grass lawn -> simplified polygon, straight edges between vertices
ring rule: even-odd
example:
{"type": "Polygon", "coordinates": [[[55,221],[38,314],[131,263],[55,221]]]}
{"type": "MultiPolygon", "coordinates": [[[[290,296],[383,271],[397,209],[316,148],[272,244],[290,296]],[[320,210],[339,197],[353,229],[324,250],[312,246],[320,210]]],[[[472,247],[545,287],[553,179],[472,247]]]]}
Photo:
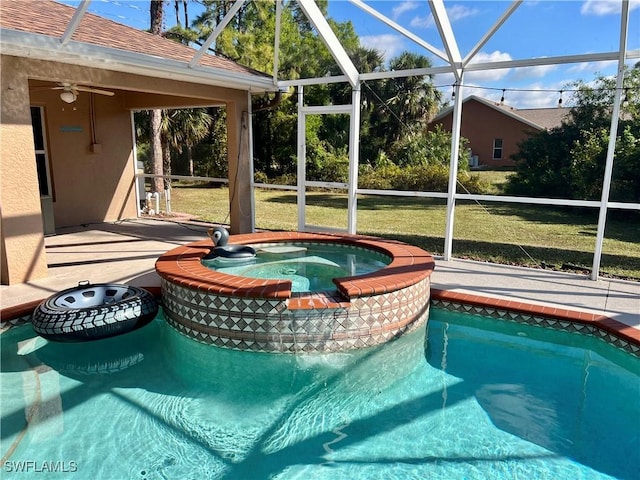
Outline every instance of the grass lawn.
{"type": "Polygon", "coordinates": [[[490,185],[490,190],[486,193],[496,195],[504,194],[504,188],[506,185],[508,176],[515,174],[515,171],[505,170],[475,170],[470,172],[473,175],[477,175],[481,181],[485,182],[490,185]]]}
{"type": "MultiPolygon", "coordinates": [[[[455,215],[453,253],[455,257],[503,263],[558,269],[591,268],[597,225],[597,212],[545,206],[486,203],[482,206],[472,202],[458,202],[455,215]]],[[[359,196],[357,217],[358,233],[375,235],[396,239],[420,246],[436,255],[443,254],[446,207],[445,200],[378,196],[359,196]]],[[[608,221],[601,268],[602,274],[640,280],[640,215],[624,219],[612,219],[608,221]]],[[[172,191],[172,211],[196,215],[200,220],[217,223],[228,223],[229,193],[228,188],[174,187],[172,191]]],[[[256,190],[256,227],[260,229],[279,230],[297,230],[296,191],[256,190]]],[[[325,192],[312,192],[307,195],[306,224],[342,228],[347,226],[347,195],[325,192]]],[[[249,209],[249,205],[240,205],[240,209],[249,209]]]]}

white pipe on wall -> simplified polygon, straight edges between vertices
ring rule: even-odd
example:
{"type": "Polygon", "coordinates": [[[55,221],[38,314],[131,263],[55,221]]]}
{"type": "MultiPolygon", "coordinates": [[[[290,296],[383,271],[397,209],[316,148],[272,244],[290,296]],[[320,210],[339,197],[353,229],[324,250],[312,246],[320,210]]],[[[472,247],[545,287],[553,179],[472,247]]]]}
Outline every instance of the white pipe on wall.
{"type": "Polygon", "coordinates": [[[159,206],[160,196],[158,192],[148,192],[146,196],[147,206],[148,211],[151,215],[159,213],[160,209],[159,206]],[[155,209],[150,208],[151,206],[152,199],[155,199],[155,209]]]}

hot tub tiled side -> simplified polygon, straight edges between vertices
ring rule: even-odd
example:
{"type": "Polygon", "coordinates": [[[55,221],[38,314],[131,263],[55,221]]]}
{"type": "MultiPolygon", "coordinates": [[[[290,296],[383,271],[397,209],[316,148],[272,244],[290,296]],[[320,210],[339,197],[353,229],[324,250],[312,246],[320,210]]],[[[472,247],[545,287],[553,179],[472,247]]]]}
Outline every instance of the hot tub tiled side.
{"type": "Polygon", "coordinates": [[[375,345],[387,341],[423,324],[428,317],[431,272],[434,266],[433,258],[421,249],[397,242],[368,237],[301,233],[267,233],[231,237],[233,243],[264,243],[290,241],[335,242],[374,249],[392,258],[391,263],[380,271],[357,277],[335,279],[339,293],[292,294],[290,281],[251,279],[214,272],[201,265],[200,259],[211,246],[206,241],[179,247],[162,256],[155,266],[162,279],[163,310],[167,321],[181,332],[199,341],[229,348],[259,351],[302,352],[317,352],[336,351],[375,345]]]}

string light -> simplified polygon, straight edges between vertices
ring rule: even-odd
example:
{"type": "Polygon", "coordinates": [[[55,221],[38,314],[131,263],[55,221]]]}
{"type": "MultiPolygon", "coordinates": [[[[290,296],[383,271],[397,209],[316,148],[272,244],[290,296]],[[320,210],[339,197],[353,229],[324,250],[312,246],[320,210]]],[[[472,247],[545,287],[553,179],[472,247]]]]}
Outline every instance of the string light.
{"type": "MultiPolygon", "coordinates": [[[[434,88],[441,89],[451,86],[453,90],[451,96],[452,102],[456,97],[455,88],[458,86],[463,86],[469,89],[475,89],[501,92],[501,96],[499,105],[504,107],[506,92],[530,92],[541,93],[539,92],[559,93],[557,108],[565,108],[564,103],[563,94],[567,93],[588,91],[595,92],[613,92],[617,90],[617,87],[607,88],[580,88],[564,88],[560,90],[556,89],[534,88],[502,88],[474,85],[470,85],[454,83],[455,84],[435,85],[434,88]]],[[[621,104],[625,107],[629,106],[630,98],[630,92],[640,91],[640,88],[635,87],[623,87],[623,97],[621,104]]]]}
{"type": "MultiPolygon", "coordinates": [[[[548,93],[560,92],[560,90],[551,88],[548,89],[544,88],[503,88],[491,87],[476,85],[459,84],[461,86],[471,89],[475,89],[488,90],[500,92],[550,92],[548,93]]],[[[617,90],[616,86],[611,88],[588,88],[589,91],[598,92],[613,91],[617,90]]],[[[573,92],[579,92],[584,91],[584,88],[579,88],[573,89],[567,88],[563,88],[562,93],[573,92]]],[[[435,85],[434,88],[444,88],[450,86],[454,87],[458,84],[445,84],[443,85],[435,85]]],[[[634,87],[624,87],[620,90],[629,91],[640,90],[634,87]]]]}

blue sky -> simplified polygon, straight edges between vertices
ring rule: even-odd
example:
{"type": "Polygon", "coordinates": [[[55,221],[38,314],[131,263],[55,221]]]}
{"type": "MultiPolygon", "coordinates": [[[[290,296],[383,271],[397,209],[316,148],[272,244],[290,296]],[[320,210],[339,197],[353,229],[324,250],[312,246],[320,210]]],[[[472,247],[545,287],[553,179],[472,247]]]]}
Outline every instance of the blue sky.
{"type": "MultiPolygon", "coordinates": [[[[619,45],[620,0],[526,0],[475,57],[480,61],[507,60],[616,51],[619,45]]],[[[575,80],[592,81],[597,73],[607,75],[615,73],[615,62],[589,64],[574,64],[468,73],[465,78],[466,94],[473,94],[498,101],[505,89],[505,103],[520,108],[552,107],[557,104],[560,89],[575,80]]],[[[397,32],[345,0],[329,0],[329,15],[338,21],[352,21],[363,45],[379,49],[389,59],[405,50],[421,53],[432,59],[434,66],[444,65],[442,61],[397,32]]],[[[462,57],[466,55],[512,2],[476,0],[472,1],[444,1],[462,57]]],[[[444,50],[426,0],[365,0],[368,4],[435,47],[444,50]]],[[[149,28],[149,0],[93,0],[88,11],[140,29],[149,28]]],[[[628,42],[631,50],[640,50],[640,0],[631,0],[628,42]]],[[[453,76],[441,75],[434,78],[434,83],[445,86],[443,91],[450,95],[453,76]]],[[[173,3],[165,9],[168,27],[174,24],[173,3]]],[[[196,17],[199,4],[190,0],[190,20],[196,17]]],[[[565,106],[570,100],[570,94],[564,93],[563,98],[565,106]]],[[[78,5],[76,0],[68,0],[63,3],[78,5]]]]}
{"type": "MultiPolygon", "coordinates": [[[[511,60],[553,56],[616,51],[619,46],[620,2],[604,1],[557,1],[542,0],[524,2],[475,57],[478,61],[511,60]]],[[[560,96],[558,91],[568,83],[578,80],[592,81],[596,73],[607,75],[615,73],[616,64],[611,62],[601,63],[560,65],[466,73],[464,84],[483,88],[467,88],[465,94],[472,94],[499,101],[505,88],[505,103],[520,108],[554,107],[560,96]]],[[[445,3],[462,58],[469,52],[509,6],[509,1],[446,1],[445,3]]],[[[346,1],[332,1],[329,14],[338,21],[352,19],[363,44],[384,51],[388,59],[406,49],[430,56],[429,52],[346,1]]],[[[426,0],[408,0],[404,1],[373,1],[367,2],[386,16],[439,49],[444,50],[426,0]]],[[[633,1],[629,25],[629,49],[640,49],[640,2],[633,1]]],[[[452,85],[453,75],[438,75],[433,81],[438,85],[452,85]]],[[[433,66],[443,65],[442,61],[434,57],[433,66]]],[[[563,104],[568,104],[570,94],[564,93],[563,104]]],[[[449,96],[452,88],[443,88],[449,96]]]]}

